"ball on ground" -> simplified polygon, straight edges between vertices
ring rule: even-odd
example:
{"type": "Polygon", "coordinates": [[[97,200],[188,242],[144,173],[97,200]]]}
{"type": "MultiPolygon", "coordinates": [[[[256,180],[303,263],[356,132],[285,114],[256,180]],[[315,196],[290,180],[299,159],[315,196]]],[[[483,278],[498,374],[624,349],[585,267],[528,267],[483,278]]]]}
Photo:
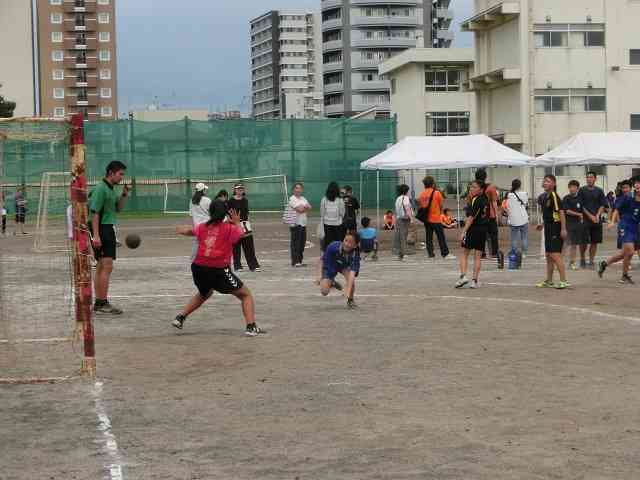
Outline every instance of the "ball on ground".
{"type": "Polygon", "coordinates": [[[134,249],[138,248],[141,242],[141,237],[137,234],[128,234],[125,239],[125,243],[129,249],[134,249]]]}

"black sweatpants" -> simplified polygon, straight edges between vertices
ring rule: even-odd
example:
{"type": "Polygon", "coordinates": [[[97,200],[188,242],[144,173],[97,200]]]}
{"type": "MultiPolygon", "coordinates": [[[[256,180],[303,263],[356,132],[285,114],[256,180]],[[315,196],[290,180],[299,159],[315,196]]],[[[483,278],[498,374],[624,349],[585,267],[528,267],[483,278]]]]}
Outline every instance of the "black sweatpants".
{"type": "Polygon", "coordinates": [[[449,253],[449,251],[446,240],[443,227],[441,223],[433,223],[427,222],[425,224],[426,244],[427,252],[430,257],[434,257],[433,233],[435,232],[437,238],[441,253],[442,257],[446,257],[449,253]]]}
{"type": "Polygon", "coordinates": [[[290,240],[291,259],[291,265],[293,266],[299,264],[303,262],[304,251],[306,243],[306,227],[304,226],[297,225],[290,227],[291,241],[290,240]]]}
{"type": "Polygon", "coordinates": [[[499,249],[498,230],[498,226],[497,219],[491,218],[488,223],[488,233],[487,237],[490,247],[491,256],[497,257],[499,249]]]}
{"type": "Polygon", "coordinates": [[[241,258],[241,248],[244,252],[244,255],[248,266],[251,271],[259,267],[258,261],[256,257],[253,235],[249,235],[242,238],[233,248],[234,268],[236,270],[242,267],[241,258]]]}

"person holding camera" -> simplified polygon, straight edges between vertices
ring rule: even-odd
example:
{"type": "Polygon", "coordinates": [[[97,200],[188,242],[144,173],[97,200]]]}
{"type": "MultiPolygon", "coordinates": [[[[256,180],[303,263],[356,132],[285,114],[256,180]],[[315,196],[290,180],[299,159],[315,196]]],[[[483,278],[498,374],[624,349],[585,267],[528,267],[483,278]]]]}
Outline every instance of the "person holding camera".
{"type": "Polygon", "coordinates": [[[515,178],[512,182],[512,187],[506,198],[506,210],[511,236],[511,249],[514,251],[520,251],[524,259],[528,251],[528,236],[529,216],[527,208],[528,202],[528,193],[521,191],[521,181],[515,178]]]}
{"type": "Polygon", "coordinates": [[[255,248],[252,229],[249,220],[249,203],[246,197],[245,186],[241,183],[236,183],[233,188],[233,196],[228,200],[227,205],[229,209],[239,212],[240,216],[240,225],[245,233],[240,241],[234,245],[233,250],[234,270],[236,271],[244,269],[241,262],[241,250],[244,251],[244,257],[251,272],[260,272],[261,269],[255,253],[255,248]]]}

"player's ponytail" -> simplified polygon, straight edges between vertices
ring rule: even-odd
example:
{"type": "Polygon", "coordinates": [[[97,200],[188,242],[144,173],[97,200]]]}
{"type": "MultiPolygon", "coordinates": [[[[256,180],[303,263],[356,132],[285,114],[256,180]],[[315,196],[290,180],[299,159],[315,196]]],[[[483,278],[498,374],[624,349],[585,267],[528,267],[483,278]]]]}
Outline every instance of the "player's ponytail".
{"type": "Polygon", "coordinates": [[[227,206],[225,202],[221,200],[214,200],[210,205],[209,210],[210,218],[207,222],[207,225],[217,224],[222,222],[227,215],[227,206]]]}
{"type": "Polygon", "coordinates": [[[193,195],[191,200],[193,205],[199,205],[201,200],[205,193],[205,192],[201,190],[199,191],[195,191],[195,193],[193,195]]]}

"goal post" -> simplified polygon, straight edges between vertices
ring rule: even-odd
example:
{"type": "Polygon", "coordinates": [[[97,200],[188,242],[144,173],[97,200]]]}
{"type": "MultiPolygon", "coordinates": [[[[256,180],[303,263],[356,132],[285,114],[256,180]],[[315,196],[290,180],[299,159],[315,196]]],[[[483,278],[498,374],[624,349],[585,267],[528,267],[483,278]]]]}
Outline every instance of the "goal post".
{"type": "Polygon", "coordinates": [[[34,250],[38,252],[67,251],[71,248],[72,235],[68,234],[73,231],[69,222],[68,209],[71,205],[70,201],[69,188],[71,181],[71,172],[44,172],[41,177],[38,208],[34,238],[34,250]]]}
{"type": "MultiPolygon", "coordinates": [[[[207,195],[213,199],[221,190],[225,190],[229,195],[233,196],[233,186],[238,183],[243,183],[251,202],[251,211],[255,213],[281,213],[284,207],[288,202],[288,193],[287,176],[283,174],[250,177],[234,178],[197,179],[189,181],[193,189],[197,183],[205,183],[208,187],[207,195]]],[[[166,180],[164,186],[163,214],[188,214],[191,198],[185,198],[185,181],[170,181],[166,180]]]]}

